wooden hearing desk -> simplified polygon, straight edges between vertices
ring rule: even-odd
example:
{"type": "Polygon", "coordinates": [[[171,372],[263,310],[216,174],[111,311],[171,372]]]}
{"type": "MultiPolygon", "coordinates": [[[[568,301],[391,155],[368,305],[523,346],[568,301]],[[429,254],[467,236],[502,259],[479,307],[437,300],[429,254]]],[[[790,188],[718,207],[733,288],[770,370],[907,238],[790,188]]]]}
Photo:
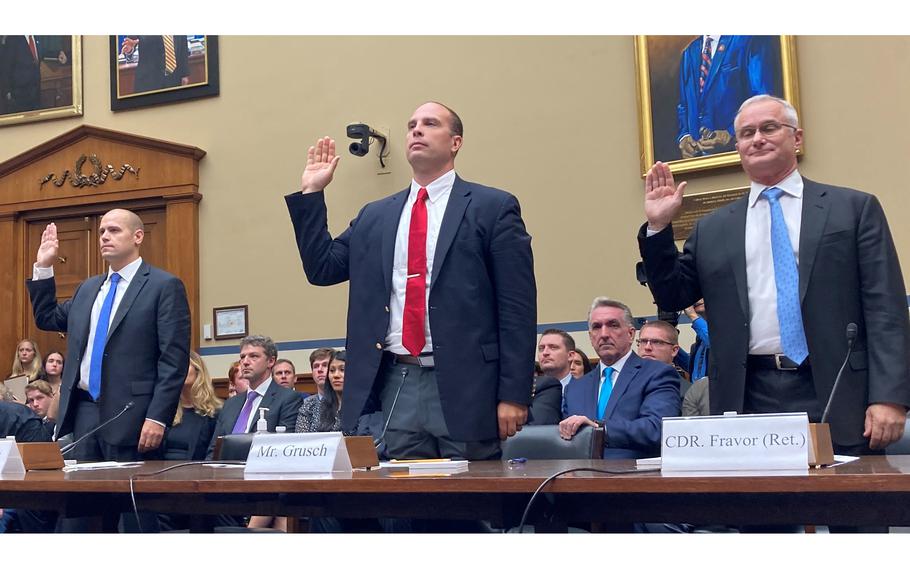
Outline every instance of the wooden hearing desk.
{"type": "MultiPolygon", "coordinates": [[[[556,498],[542,500],[536,511],[546,510],[557,518],[556,528],[565,522],[681,522],[713,524],[910,525],[910,456],[875,456],[832,468],[808,471],[804,474],[670,475],[653,472],[628,475],[576,472],[557,479],[544,490],[556,498]]],[[[394,476],[386,471],[359,471],[352,474],[298,478],[245,479],[242,469],[219,469],[197,465],[177,469],[152,477],[139,477],[134,482],[139,510],[198,514],[251,514],[305,516],[489,519],[499,526],[515,526],[530,496],[544,479],[559,471],[576,467],[631,468],[632,461],[572,461],[533,461],[515,465],[499,462],[472,462],[469,472],[448,476],[394,476]]],[[[0,478],[0,506],[58,510],[66,513],[104,515],[108,520],[123,511],[130,511],[129,479],[132,474],[155,471],[176,462],[149,462],[140,468],[64,473],[60,471],[33,471],[18,479],[0,478]]]]}

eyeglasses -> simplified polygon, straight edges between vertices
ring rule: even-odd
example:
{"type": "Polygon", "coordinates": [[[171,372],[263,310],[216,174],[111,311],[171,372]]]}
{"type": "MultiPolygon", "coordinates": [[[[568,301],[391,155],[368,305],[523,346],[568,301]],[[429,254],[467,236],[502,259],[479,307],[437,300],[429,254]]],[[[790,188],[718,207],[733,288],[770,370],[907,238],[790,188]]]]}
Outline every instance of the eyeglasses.
{"type": "Polygon", "coordinates": [[[769,121],[761,124],[757,129],[752,126],[743,127],[735,133],[736,139],[740,141],[753,139],[756,131],[761,133],[764,137],[772,137],[776,135],[785,127],[791,128],[795,131],[798,127],[788,124],[781,123],[774,121],[769,121]]]}
{"type": "Polygon", "coordinates": [[[671,346],[675,344],[667,341],[656,339],[638,339],[637,344],[640,348],[642,345],[655,347],[664,346],[671,346]]]}

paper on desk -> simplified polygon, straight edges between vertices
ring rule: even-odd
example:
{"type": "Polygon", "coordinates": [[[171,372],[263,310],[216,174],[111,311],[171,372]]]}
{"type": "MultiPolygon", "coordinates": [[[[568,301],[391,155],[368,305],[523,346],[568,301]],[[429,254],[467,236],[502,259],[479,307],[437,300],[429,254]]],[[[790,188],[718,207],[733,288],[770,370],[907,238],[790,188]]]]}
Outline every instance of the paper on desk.
{"type": "Polygon", "coordinates": [[[139,467],[145,463],[141,461],[135,462],[126,462],[106,461],[104,462],[96,462],[78,463],[74,465],[68,465],[63,468],[64,472],[98,470],[109,469],[130,468],[139,467]]]}

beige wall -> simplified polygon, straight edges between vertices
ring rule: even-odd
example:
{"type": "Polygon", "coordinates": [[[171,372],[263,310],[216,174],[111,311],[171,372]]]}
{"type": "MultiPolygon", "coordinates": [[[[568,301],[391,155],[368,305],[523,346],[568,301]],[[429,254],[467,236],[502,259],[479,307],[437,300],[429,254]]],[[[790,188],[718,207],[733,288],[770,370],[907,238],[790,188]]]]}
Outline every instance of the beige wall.
{"type": "MultiPolygon", "coordinates": [[[[633,268],[638,256],[635,234],[642,220],[633,42],[631,37],[421,37],[393,38],[271,37],[221,36],[220,97],[115,113],[109,110],[108,37],[84,37],[85,117],[0,128],[0,161],[83,123],[199,146],[207,152],[200,173],[201,300],[205,323],[210,323],[212,306],[250,304],[251,332],[265,333],[280,341],[344,337],[347,286],[319,288],[308,285],[300,266],[283,197],[297,186],[307,147],[320,135],[332,135],[343,145],[342,162],[327,195],[332,233],[341,231],[364,203],[405,187],[410,178],[402,147],[407,119],[419,102],[435,98],[455,108],[465,121],[466,142],[458,160],[458,172],[465,178],[506,189],[518,195],[533,243],[539,292],[539,323],[583,320],[591,297],[605,294],[628,301],[637,316],[655,313],[648,292],[635,282],[633,268]],[[391,128],[391,175],[376,176],[375,155],[357,159],[346,152],[345,124],[357,121],[391,128]]],[[[856,187],[878,195],[889,218],[905,273],[910,272],[910,229],[905,172],[910,148],[910,37],[800,37],[796,40],[806,153],[800,171],[815,180],[856,187]]],[[[746,178],[734,168],[688,176],[692,193],[746,184],[746,178]]],[[[220,360],[212,372],[223,377],[220,360]]],[[[204,340],[203,348],[220,344],[204,340]]]]}

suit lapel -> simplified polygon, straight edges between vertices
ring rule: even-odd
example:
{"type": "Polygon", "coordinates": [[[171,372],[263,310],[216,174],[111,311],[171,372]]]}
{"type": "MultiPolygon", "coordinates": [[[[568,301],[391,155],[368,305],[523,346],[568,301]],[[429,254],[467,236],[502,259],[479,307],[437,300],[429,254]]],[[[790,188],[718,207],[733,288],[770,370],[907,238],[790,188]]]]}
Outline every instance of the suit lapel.
{"type": "Polygon", "coordinates": [[[590,381],[588,388],[589,392],[584,407],[584,415],[596,418],[597,412],[597,405],[599,393],[600,381],[600,366],[599,364],[589,373],[590,381]]]}
{"type": "Polygon", "coordinates": [[[821,188],[813,181],[803,178],[804,184],[802,213],[801,218],[799,246],[799,291],[800,303],[804,299],[818,249],[818,245],[824,230],[829,210],[825,190],[821,188]]]}
{"type": "Polygon", "coordinates": [[[430,289],[434,287],[451,246],[471,199],[468,184],[456,175],[451,193],[441,225],[436,247],[432,270],[433,274],[430,289]]]}
{"type": "Polygon", "coordinates": [[[729,49],[729,44],[733,37],[724,34],[720,39],[716,50],[714,56],[711,61],[711,64],[703,91],[703,93],[707,93],[715,79],[729,49]]]}
{"type": "Polygon", "coordinates": [[[246,399],[246,393],[242,394],[237,394],[226,402],[222,412],[224,416],[224,424],[226,428],[225,434],[231,434],[234,426],[241,412],[246,399]],[[230,402],[235,400],[238,402],[230,402]]]}
{"type": "Polygon", "coordinates": [[[411,188],[406,188],[405,190],[394,195],[385,203],[385,209],[381,214],[382,218],[381,239],[382,268],[386,290],[385,297],[391,296],[391,285],[394,255],[397,233],[401,215],[411,188]]]}
{"type": "Polygon", "coordinates": [[[739,300],[743,315],[748,320],[750,316],[748,297],[745,246],[745,236],[746,218],[748,207],[748,195],[732,204],[721,235],[725,239],[728,249],[728,256],[734,275],[739,300]]]}
{"type": "Polygon", "coordinates": [[[110,326],[108,333],[108,338],[110,338],[124,318],[144,285],[146,284],[150,270],[147,263],[143,261],[129,285],[118,307],[114,318],[110,326]]]}
{"type": "Polygon", "coordinates": [[[638,374],[641,367],[641,359],[633,352],[632,352],[615,382],[607,407],[604,414],[604,420],[610,418],[619,402],[618,402],[638,374]]]}

